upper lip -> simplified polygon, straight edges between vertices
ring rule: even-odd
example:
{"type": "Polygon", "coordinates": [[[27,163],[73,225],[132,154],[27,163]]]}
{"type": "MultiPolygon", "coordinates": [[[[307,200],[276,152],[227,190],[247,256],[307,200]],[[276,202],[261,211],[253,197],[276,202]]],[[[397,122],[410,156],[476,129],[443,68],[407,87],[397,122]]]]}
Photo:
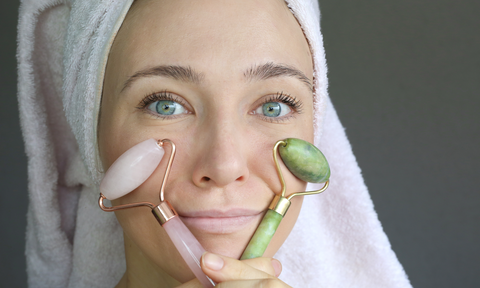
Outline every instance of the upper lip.
{"type": "Polygon", "coordinates": [[[223,218],[242,217],[255,216],[262,213],[263,211],[239,208],[234,208],[236,209],[231,209],[223,211],[214,209],[210,210],[182,212],[177,213],[182,217],[199,218],[223,218]]]}

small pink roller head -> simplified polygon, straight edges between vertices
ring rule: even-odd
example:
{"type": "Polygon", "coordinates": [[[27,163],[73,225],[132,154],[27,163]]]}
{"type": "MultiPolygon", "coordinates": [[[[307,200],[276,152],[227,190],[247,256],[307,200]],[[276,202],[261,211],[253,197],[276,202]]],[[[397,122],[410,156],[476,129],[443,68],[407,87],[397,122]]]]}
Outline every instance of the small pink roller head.
{"type": "Polygon", "coordinates": [[[108,200],[114,200],[127,194],[135,189],[148,179],[160,162],[164,154],[164,149],[158,145],[156,140],[152,139],[149,139],[134,146],[121,155],[111,166],[107,171],[100,185],[100,191],[108,200]]]}

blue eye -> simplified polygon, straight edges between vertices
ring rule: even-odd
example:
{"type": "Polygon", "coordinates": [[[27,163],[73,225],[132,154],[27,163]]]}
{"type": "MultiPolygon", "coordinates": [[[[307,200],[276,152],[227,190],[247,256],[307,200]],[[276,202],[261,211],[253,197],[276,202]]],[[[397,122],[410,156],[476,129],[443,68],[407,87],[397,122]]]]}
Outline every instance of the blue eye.
{"type": "Polygon", "coordinates": [[[287,105],[283,103],[277,102],[268,102],[263,104],[255,110],[256,115],[257,114],[262,114],[267,117],[279,117],[284,116],[291,112],[291,108],[287,105]]]}
{"type": "Polygon", "coordinates": [[[185,108],[180,104],[174,101],[168,100],[159,100],[149,104],[147,108],[152,111],[160,115],[165,116],[176,115],[180,114],[185,113],[185,108]]]}

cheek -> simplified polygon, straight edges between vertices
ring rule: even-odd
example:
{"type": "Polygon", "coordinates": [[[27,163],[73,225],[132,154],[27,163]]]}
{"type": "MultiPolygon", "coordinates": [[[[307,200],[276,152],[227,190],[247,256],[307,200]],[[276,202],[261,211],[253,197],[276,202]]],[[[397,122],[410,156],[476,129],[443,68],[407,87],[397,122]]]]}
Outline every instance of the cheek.
{"type": "MultiPolygon", "coordinates": [[[[142,254],[152,263],[180,281],[185,282],[194,277],[171,242],[168,236],[147,207],[140,207],[131,209],[116,211],[116,216],[124,232],[125,238],[125,245],[130,247],[126,251],[127,257],[133,253],[142,254]]],[[[127,150],[143,140],[154,137],[159,135],[147,135],[146,131],[121,123],[129,123],[127,115],[120,109],[115,109],[115,103],[108,98],[102,99],[102,110],[99,121],[98,130],[98,141],[101,161],[104,169],[107,170],[115,160],[127,150]]],[[[146,182],[130,193],[111,202],[113,206],[138,202],[159,203],[159,189],[167,161],[163,161],[146,182]]],[[[166,155],[170,152],[167,148],[166,155]]]]}
{"type": "Polygon", "coordinates": [[[109,114],[109,113],[102,103],[102,110],[100,116],[98,127],[98,147],[102,164],[104,170],[105,172],[115,159],[116,154],[117,153],[113,151],[112,147],[116,146],[112,144],[115,142],[112,140],[114,135],[112,135],[111,130],[112,132],[109,114]]]}
{"type": "Polygon", "coordinates": [[[127,102],[123,102],[118,99],[118,95],[113,95],[109,91],[112,89],[106,89],[102,98],[101,108],[98,125],[98,143],[101,161],[105,172],[115,160],[127,150],[137,144],[152,137],[148,137],[142,127],[138,125],[136,114],[137,109],[135,104],[131,101],[127,102]]]}
{"type": "MultiPolygon", "coordinates": [[[[148,206],[136,208],[116,211],[116,216],[124,232],[126,247],[126,256],[128,262],[128,256],[132,254],[132,259],[138,259],[139,255],[146,258],[150,263],[164,271],[182,283],[187,282],[195,277],[184,261],[165,231],[157,221],[148,206]]],[[[149,202],[155,205],[159,203],[159,194],[162,181],[168,161],[168,157],[164,157],[159,165],[152,175],[141,185],[136,189],[122,197],[112,201],[112,205],[118,205],[135,203],[140,202],[149,202]]],[[[170,149],[166,147],[166,156],[170,155],[170,149]]]]}
{"type": "Polygon", "coordinates": [[[103,168],[106,171],[115,160],[125,151],[130,147],[123,145],[124,141],[119,140],[120,132],[119,134],[118,119],[119,116],[117,112],[118,110],[115,103],[107,93],[103,94],[98,127],[98,141],[100,156],[103,168]]]}
{"type": "Polygon", "coordinates": [[[131,118],[127,117],[121,113],[117,113],[109,115],[106,112],[101,118],[99,122],[98,142],[101,162],[105,172],[113,163],[113,162],[129,149],[143,141],[152,138],[158,139],[153,137],[135,125],[131,118]]]}
{"type": "Polygon", "coordinates": [[[114,212],[124,231],[126,248],[127,258],[127,262],[129,257],[134,258],[141,254],[149,260],[154,266],[158,267],[182,283],[190,280],[195,277],[183,260],[166,233],[153,216],[149,208],[137,208],[114,212]]]}

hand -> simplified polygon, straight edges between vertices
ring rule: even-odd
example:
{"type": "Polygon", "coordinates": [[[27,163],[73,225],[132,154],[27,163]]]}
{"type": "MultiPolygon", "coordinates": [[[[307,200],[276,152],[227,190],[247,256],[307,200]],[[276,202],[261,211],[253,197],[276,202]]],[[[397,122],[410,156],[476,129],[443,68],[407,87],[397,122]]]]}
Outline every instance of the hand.
{"type": "MultiPolygon", "coordinates": [[[[201,267],[205,274],[218,284],[215,286],[220,288],[249,287],[291,287],[276,277],[280,275],[282,269],[281,264],[278,260],[271,258],[258,258],[239,261],[235,259],[207,252],[202,257],[201,267]]],[[[179,288],[201,288],[202,286],[197,279],[194,279],[178,287],[179,288]]]]}

